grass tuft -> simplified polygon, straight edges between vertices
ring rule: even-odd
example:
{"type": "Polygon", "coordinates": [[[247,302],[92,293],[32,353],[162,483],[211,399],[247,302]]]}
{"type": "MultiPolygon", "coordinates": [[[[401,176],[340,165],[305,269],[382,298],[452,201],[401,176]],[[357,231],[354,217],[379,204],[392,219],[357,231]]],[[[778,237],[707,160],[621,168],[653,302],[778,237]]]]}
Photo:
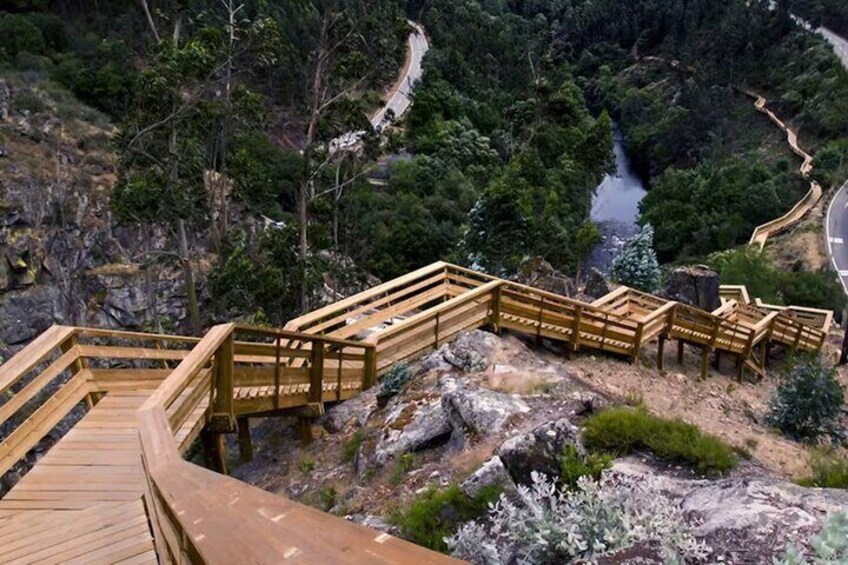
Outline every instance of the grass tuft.
{"type": "Polygon", "coordinates": [[[738,464],[738,456],[731,447],[716,437],[705,434],[697,427],[679,420],[669,420],[652,415],[644,407],[636,408],[619,407],[605,410],[591,417],[586,421],[583,439],[588,448],[623,455],[642,449],[650,450],[658,457],[669,462],[684,464],[704,475],[717,475],[726,473],[738,464]]]}
{"type": "Polygon", "coordinates": [[[821,452],[813,456],[810,461],[813,472],[812,476],[798,481],[800,485],[809,487],[830,488],[848,489],[848,458],[844,457],[832,452],[821,452]]]}

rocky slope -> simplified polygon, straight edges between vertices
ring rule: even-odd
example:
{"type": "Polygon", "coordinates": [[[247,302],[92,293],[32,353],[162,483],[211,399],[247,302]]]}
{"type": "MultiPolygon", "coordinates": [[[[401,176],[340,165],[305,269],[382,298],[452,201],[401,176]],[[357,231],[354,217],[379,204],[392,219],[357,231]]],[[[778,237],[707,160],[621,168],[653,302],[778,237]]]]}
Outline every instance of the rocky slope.
{"type": "Polygon", "coordinates": [[[703,479],[680,467],[668,466],[648,454],[617,460],[609,472],[654,477],[665,495],[689,517],[695,535],[710,547],[710,562],[763,563],[782,553],[789,543],[803,547],[820,528],[828,512],[848,505],[847,492],[801,488],[786,480],[782,459],[806,460],[805,448],[785,440],[756,422],[765,403],[755,404],[753,398],[768,398],[770,384],[751,385],[742,401],[721,390],[735,381],[718,373],[705,383],[696,381],[697,368],[680,368],[681,372],[662,376],[649,368],[585,355],[565,363],[556,351],[532,348],[514,336],[497,336],[479,331],[463,335],[410,367],[412,379],[382,407],[379,387],[329,410],[323,420],[325,436],[302,448],[290,422],[267,419],[254,428],[255,460],[236,469],[237,478],[380,529],[393,530],[392,515],[431,488],[444,488],[454,483],[472,497],[493,483],[512,493],[518,484],[528,484],[533,471],[559,476],[561,452],[571,445],[580,450],[580,428],[583,417],[608,405],[642,401],[658,413],[683,417],[698,424],[713,419],[711,431],[754,456],[722,479],[703,479]]]}
{"type": "Polygon", "coordinates": [[[147,229],[115,224],[108,203],[116,177],[116,159],[113,147],[115,130],[105,116],[77,102],[70,94],[34,72],[6,73],[0,77],[0,258],[0,348],[5,353],[28,341],[55,322],[135,329],[157,326],[162,319],[172,328],[182,327],[186,317],[185,298],[177,264],[159,255],[169,246],[170,234],[160,227],[147,229]]]}

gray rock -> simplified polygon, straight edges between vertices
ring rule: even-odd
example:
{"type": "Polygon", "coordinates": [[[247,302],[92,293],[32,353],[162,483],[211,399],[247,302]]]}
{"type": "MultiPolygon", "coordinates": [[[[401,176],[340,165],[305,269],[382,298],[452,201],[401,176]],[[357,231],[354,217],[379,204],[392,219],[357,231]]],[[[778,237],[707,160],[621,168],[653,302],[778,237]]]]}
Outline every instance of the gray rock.
{"type": "Polygon", "coordinates": [[[610,293],[611,289],[609,284],[603,274],[599,270],[592,268],[586,278],[585,287],[584,285],[583,293],[594,299],[600,298],[610,293]]]}
{"type": "Polygon", "coordinates": [[[473,434],[492,435],[499,433],[509,419],[515,415],[529,412],[530,408],[523,400],[515,396],[480,388],[468,388],[452,377],[444,377],[439,383],[442,390],[442,407],[449,417],[454,428],[461,428],[473,434]]]}
{"type": "Polygon", "coordinates": [[[574,296],[577,292],[577,288],[574,282],[567,276],[553,268],[551,264],[540,257],[534,257],[526,260],[521,266],[517,278],[518,282],[560,295],[568,297],[574,296]]]}
{"type": "Polygon", "coordinates": [[[0,326],[0,342],[8,346],[23,344],[33,339],[51,326],[55,322],[62,323],[63,319],[61,308],[63,304],[63,298],[59,289],[55,286],[41,285],[24,290],[7,292],[0,297],[0,318],[3,322],[0,326]]]}
{"type": "Polygon", "coordinates": [[[452,427],[449,419],[438,396],[406,402],[399,402],[394,405],[386,419],[375,450],[375,459],[377,464],[384,465],[394,457],[403,453],[417,451],[443,444],[450,438],[452,427]]]}
{"type": "Polygon", "coordinates": [[[329,432],[336,433],[353,426],[362,428],[377,408],[377,402],[376,398],[378,387],[374,387],[348,400],[338,404],[329,409],[319,421],[329,432]]]}
{"type": "Polygon", "coordinates": [[[460,334],[456,340],[444,346],[440,349],[442,356],[446,362],[456,369],[467,372],[480,372],[488,368],[494,361],[495,352],[499,344],[497,337],[490,333],[477,330],[460,334]]]}
{"type": "Polygon", "coordinates": [[[657,296],[676,301],[708,311],[713,311],[721,305],[719,292],[720,278],[717,273],[702,265],[695,266],[683,267],[675,269],[669,275],[665,284],[661,290],[657,292],[657,296]]]}
{"type": "Polygon", "coordinates": [[[579,430],[566,419],[562,419],[541,425],[527,434],[515,436],[504,442],[498,449],[498,455],[515,483],[520,484],[531,484],[531,473],[535,471],[554,477],[558,477],[560,472],[560,458],[567,445],[575,445],[579,447],[579,430]]]}
{"type": "Polygon", "coordinates": [[[460,484],[460,488],[464,493],[470,497],[475,497],[479,495],[484,488],[496,486],[502,488],[505,493],[510,493],[515,492],[515,485],[507,470],[499,456],[494,456],[488,460],[476,471],[464,481],[460,484]]]}

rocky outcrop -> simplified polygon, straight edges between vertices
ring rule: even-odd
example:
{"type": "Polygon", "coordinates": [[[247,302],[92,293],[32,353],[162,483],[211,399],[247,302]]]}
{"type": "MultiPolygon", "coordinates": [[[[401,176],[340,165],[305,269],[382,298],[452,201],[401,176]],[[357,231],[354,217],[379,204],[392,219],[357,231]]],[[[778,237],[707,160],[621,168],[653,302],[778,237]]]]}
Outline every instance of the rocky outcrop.
{"type": "Polygon", "coordinates": [[[599,270],[592,268],[586,278],[583,293],[584,294],[593,299],[598,299],[610,293],[612,289],[604,276],[599,270]]]}
{"type": "Polygon", "coordinates": [[[475,435],[485,434],[490,435],[500,433],[509,419],[518,414],[524,414],[530,411],[530,407],[520,398],[516,396],[478,388],[468,388],[454,378],[445,376],[440,382],[440,387],[442,391],[442,406],[450,418],[453,429],[461,429],[475,435]]]}
{"type": "Polygon", "coordinates": [[[400,454],[417,451],[445,443],[449,439],[453,429],[447,413],[443,408],[439,395],[435,394],[429,396],[395,404],[386,418],[375,451],[375,460],[377,464],[384,465],[400,454]]]}
{"type": "Polygon", "coordinates": [[[460,484],[460,489],[467,495],[471,497],[478,497],[484,489],[495,487],[508,494],[515,492],[515,485],[500,457],[495,456],[488,460],[470,476],[460,484]]]}
{"type": "Polygon", "coordinates": [[[377,408],[377,400],[378,388],[375,387],[365,391],[358,395],[348,400],[338,404],[327,410],[320,422],[330,433],[336,433],[344,431],[352,427],[363,427],[377,408]]]}
{"type": "Polygon", "coordinates": [[[721,306],[719,288],[721,283],[719,275],[705,266],[697,265],[674,269],[669,275],[663,288],[657,292],[658,296],[702,309],[709,312],[721,306]]]}
{"type": "Polygon", "coordinates": [[[518,276],[516,278],[518,282],[557,294],[568,297],[573,297],[577,292],[577,288],[574,282],[567,276],[553,268],[552,265],[540,257],[534,257],[524,261],[520,268],[518,276]]]}
{"type": "Polygon", "coordinates": [[[561,419],[556,421],[544,424],[525,434],[515,436],[502,443],[497,452],[501,460],[515,483],[522,484],[531,484],[531,472],[539,472],[552,477],[558,477],[560,473],[560,457],[568,445],[579,445],[579,429],[567,419],[561,419]]]}

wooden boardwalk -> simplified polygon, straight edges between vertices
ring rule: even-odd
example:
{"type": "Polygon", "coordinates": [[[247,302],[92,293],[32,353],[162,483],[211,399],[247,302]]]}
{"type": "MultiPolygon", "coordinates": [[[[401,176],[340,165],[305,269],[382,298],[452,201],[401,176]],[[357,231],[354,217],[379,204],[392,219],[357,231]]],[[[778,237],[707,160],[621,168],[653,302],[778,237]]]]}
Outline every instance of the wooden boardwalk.
{"type": "Polygon", "coordinates": [[[274,495],[183,460],[186,450],[200,437],[223,469],[222,434],[239,433],[240,444],[249,451],[248,416],[296,415],[306,422],[323,413],[325,403],[343,401],[374,385],[378,376],[399,361],[413,359],[469,330],[487,327],[565,343],[567,352],[594,348],[635,362],[646,343],[657,341],[661,367],[663,346],[670,339],[699,349],[705,376],[709,355],[735,357],[740,376],[745,368],[763,378],[770,346],[817,352],[825,341],[833,313],[818,310],[777,307],[750,300],[744,287],[722,288],[722,307],[711,313],[622,287],[589,304],[440,262],[298,318],[279,331],[228,324],[212,327],[203,339],[53,326],[0,368],[0,427],[7,432],[0,442],[0,476],[27,459],[36,463],[0,501],[0,563],[142,563],[146,562],[279,563],[291,559],[307,563],[450,563],[450,558],[274,495]],[[84,414],[41,458],[31,452],[61,421],[84,414]]]}

